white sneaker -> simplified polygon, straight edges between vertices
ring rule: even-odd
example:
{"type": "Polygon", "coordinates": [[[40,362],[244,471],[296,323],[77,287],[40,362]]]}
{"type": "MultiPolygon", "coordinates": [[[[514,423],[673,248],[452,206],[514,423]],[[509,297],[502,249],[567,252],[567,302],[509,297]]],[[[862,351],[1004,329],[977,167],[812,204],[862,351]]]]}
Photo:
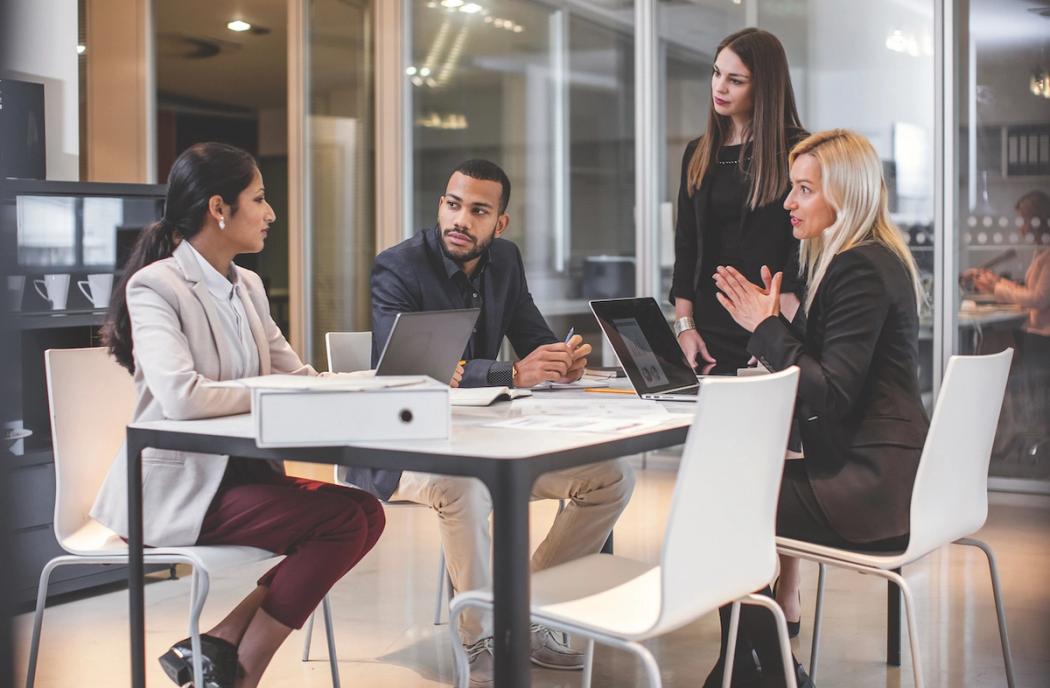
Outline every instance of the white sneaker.
{"type": "Polygon", "coordinates": [[[535,664],[545,668],[565,670],[582,670],[584,666],[584,654],[572,648],[562,641],[561,633],[555,633],[549,628],[540,624],[531,624],[531,661],[535,664]]]}
{"type": "Polygon", "coordinates": [[[485,637],[470,645],[464,645],[468,658],[469,684],[471,688],[492,688],[494,684],[494,658],[492,646],[493,641],[492,637],[485,637]]]}

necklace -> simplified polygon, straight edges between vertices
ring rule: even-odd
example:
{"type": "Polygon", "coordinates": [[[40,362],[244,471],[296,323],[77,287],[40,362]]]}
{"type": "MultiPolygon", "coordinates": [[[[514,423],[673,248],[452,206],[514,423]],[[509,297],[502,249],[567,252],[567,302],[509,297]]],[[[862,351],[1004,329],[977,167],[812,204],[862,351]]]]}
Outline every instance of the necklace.
{"type": "MultiPolygon", "coordinates": [[[[718,165],[735,165],[739,163],[739,160],[730,160],[726,161],[718,160],[718,165]]],[[[748,156],[744,158],[744,162],[750,162],[752,156],[748,156]]]]}

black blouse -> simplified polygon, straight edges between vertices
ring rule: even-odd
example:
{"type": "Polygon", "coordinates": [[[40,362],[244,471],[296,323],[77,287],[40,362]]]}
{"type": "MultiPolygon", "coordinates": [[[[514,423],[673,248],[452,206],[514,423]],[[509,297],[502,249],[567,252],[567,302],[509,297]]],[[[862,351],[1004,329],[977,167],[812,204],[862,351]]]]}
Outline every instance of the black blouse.
{"type": "Polygon", "coordinates": [[[718,153],[716,166],[708,172],[700,188],[690,196],[688,192],[688,166],[699,139],[687,145],[683,160],[675,238],[675,264],[670,299],[672,304],[677,296],[694,302],[694,320],[710,351],[720,365],[742,367],[750,357],[746,350],[750,334],[734,322],[716,298],[717,289],[712,278],[717,265],[732,265],[753,283],[761,284],[761,266],[766,265],[774,272],[784,272],[782,292],[800,294],[801,286],[798,276],[798,241],[792,235],[788,212],[783,207],[783,198],[754,210],[747,207],[749,181],[737,162],[741,154],[745,155],[744,168],[749,164],[749,146],[723,146],[718,153]]]}

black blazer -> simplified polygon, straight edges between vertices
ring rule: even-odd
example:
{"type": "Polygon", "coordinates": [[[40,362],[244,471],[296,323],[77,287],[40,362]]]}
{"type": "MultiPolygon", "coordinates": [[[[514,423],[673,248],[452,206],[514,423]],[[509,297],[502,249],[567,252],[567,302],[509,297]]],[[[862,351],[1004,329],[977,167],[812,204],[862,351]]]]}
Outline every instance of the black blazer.
{"type": "Polygon", "coordinates": [[[845,251],[831,261],[808,314],[804,337],[781,318],[771,317],[759,324],[749,341],[748,350],[773,371],[797,365],[801,368],[796,414],[802,434],[806,471],[818,502],[832,527],[845,539],[859,544],[905,535],[909,532],[910,500],[916,471],[929,424],[918,389],[918,324],[917,305],[909,273],[895,254],[882,245],[871,243],[845,251]]]}
{"type": "MultiPolygon", "coordinates": [[[[480,276],[482,301],[478,327],[473,339],[473,355],[466,365],[461,387],[486,386],[490,367],[502,365],[495,362],[505,336],[509,339],[519,357],[525,357],[538,346],[558,341],[537,308],[530,293],[520,252],[513,242],[496,238],[489,246],[486,266],[480,276]]],[[[444,257],[436,229],[427,229],[379,254],[372,269],[371,286],[373,321],[373,341],[372,362],[375,366],[397,313],[457,309],[465,308],[464,298],[451,277],[460,269],[444,257]]],[[[385,500],[395,491],[402,471],[349,468],[347,474],[349,482],[385,500]]]]}
{"type": "MultiPolygon", "coordinates": [[[[711,279],[711,274],[703,275],[703,238],[709,215],[711,175],[707,175],[693,194],[689,194],[688,170],[690,162],[701,139],[697,138],[689,142],[683,154],[675,230],[675,259],[669,299],[672,305],[678,297],[695,300],[701,279],[711,279]]],[[[781,264],[768,266],[774,272],[783,271],[782,292],[800,293],[801,287],[798,275],[798,241],[793,237],[788,212],[782,207],[787,195],[787,191],[772,203],[753,209],[745,205],[741,218],[741,231],[745,239],[759,233],[781,233],[784,243],[784,259],[781,264]]],[[[790,130],[788,150],[808,134],[803,130],[790,130]]]]}

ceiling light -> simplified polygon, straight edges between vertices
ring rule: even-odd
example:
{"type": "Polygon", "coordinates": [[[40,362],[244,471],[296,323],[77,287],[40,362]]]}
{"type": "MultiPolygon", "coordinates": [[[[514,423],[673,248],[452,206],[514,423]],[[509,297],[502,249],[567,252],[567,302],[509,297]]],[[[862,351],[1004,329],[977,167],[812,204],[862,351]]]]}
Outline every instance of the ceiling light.
{"type": "Polygon", "coordinates": [[[244,21],[238,19],[231,21],[226,25],[229,30],[236,32],[244,32],[250,30],[252,27],[252,25],[244,21]]]}
{"type": "Polygon", "coordinates": [[[415,66],[409,66],[406,70],[406,75],[410,76],[414,76],[417,72],[417,70],[415,66]]]}
{"type": "Polygon", "coordinates": [[[419,74],[424,77],[428,77],[431,73],[431,69],[427,67],[423,67],[419,70],[419,74]]]}
{"type": "Polygon", "coordinates": [[[1034,95],[1046,98],[1050,98],[1050,73],[1046,70],[1037,70],[1030,75],[1030,92],[1034,95]]]}
{"type": "Polygon", "coordinates": [[[430,0],[432,1],[427,2],[427,7],[430,8],[436,8],[438,3],[434,0],[430,0]]]}
{"type": "Polygon", "coordinates": [[[76,51],[78,55],[83,55],[86,51],[86,46],[82,44],[78,44],[76,47],[76,51]]]}
{"type": "Polygon", "coordinates": [[[515,25],[513,28],[513,32],[517,33],[521,33],[523,31],[523,27],[520,25],[515,25]]]}
{"type": "Polygon", "coordinates": [[[482,11],[482,7],[476,3],[470,2],[460,7],[458,11],[468,14],[474,14],[482,11]]]}
{"type": "Polygon", "coordinates": [[[440,4],[444,7],[451,9],[455,9],[460,7],[464,5],[464,0],[441,0],[440,4]]]}

